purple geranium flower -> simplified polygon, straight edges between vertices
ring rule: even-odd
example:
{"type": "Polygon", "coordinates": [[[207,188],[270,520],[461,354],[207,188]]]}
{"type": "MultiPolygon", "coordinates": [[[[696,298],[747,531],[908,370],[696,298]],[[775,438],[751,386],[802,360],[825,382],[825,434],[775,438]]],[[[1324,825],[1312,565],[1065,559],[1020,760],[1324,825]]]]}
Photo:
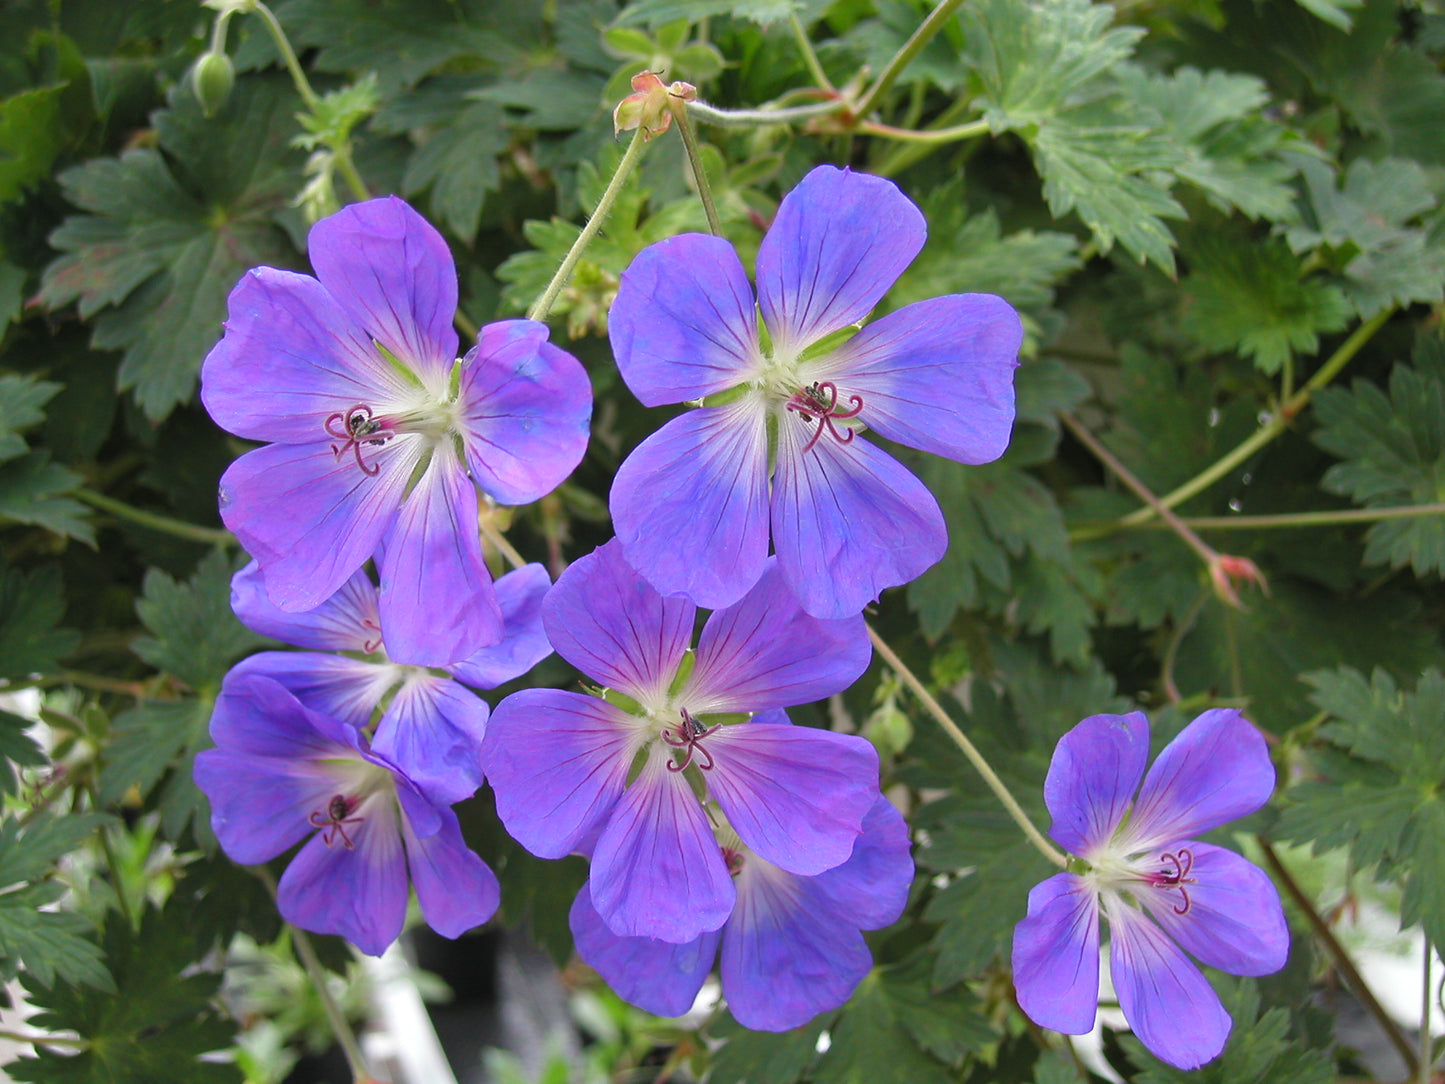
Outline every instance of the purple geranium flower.
{"type": "Polygon", "coordinates": [[[547,328],[536,321],[516,320],[487,325],[466,357],[457,359],[455,266],[441,235],[395,197],[353,205],[314,225],[308,240],[316,278],[260,266],[243,277],[230,296],[226,334],[203,363],[202,398],[215,421],[240,437],[273,443],[238,458],[221,480],[222,519],[260,563],[271,600],[284,611],[310,611],[336,592],[365,561],[376,556],[389,646],[419,664],[443,666],[502,636],[501,617],[478,542],[476,486],[505,505],[534,501],[554,488],[580,462],[587,440],[592,398],[587,376],[577,360],[547,342],[547,328]],[[420,599],[446,599],[446,605],[419,606],[420,599]]]}
{"type": "Polygon", "coordinates": [[[873,747],[860,737],[789,724],[782,708],[824,698],[849,686],[866,668],[871,654],[861,614],[835,622],[805,615],[773,566],[739,603],[709,616],[694,654],[689,650],[696,609],[686,598],[664,598],[628,566],[615,540],[569,567],[543,602],[543,624],[556,651],[610,691],[601,697],[550,689],[527,689],[504,699],[491,716],[483,748],[484,764],[504,825],[521,844],[540,857],[557,858],[578,850],[592,855],[590,902],[613,933],[683,944],[723,925],[734,909],[735,891],[699,794],[716,804],[741,840],[758,856],[791,873],[812,876],[846,862],[877,795],[878,761],[873,747]]]}
{"type": "Polygon", "coordinates": [[[654,939],[616,936],[598,916],[585,885],[569,913],[578,954],[624,999],[659,1016],[680,1016],[691,1007],[721,948],[721,989],[736,1020],[749,1029],[779,1031],[796,1027],[845,1002],[872,966],[871,954],[861,931],[881,928],[894,922],[904,910],[914,870],[907,827],[899,811],[880,795],[866,816],[850,857],[842,864],[814,876],[800,876],[783,870],[752,853],[728,828],[719,831],[722,857],[736,884],[737,901],[723,928],[680,945],[654,939]]]}
{"type": "Polygon", "coordinates": [[[784,198],[757,255],[757,303],[737,253],[721,238],[690,233],[646,248],[625,272],[609,318],[609,333],[621,375],[648,407],[700,399],[704,406],[670,421],[633,451],[616,476],[609,498],[616,530],[629,562],[664,594],[683,593],[705,607],[730,606],[759,580],[768,552],[770,528],[783,578],[810,614],[837,619],[858,612],[884,588],[910,581],[942,557],[947,543],[945,524],[932,494],[902,464],[857,434],[863,426],[900,443],[974,465],[998,458],[1007,445],[1014,415],[1013,374],[1023,330],[1018,316],[1004,300],[987,294],[951,295],[909,305],[839,343],[836,335],[866,317],[923,245],[926,225],[917,209],[889,180],[825,166],[815,169],[784,198]]]}
{"type": "Polygon", "coordinates": [[[310,709],[270,677],[233,670],[224,680],[209,727],[217,747],[197,755],[194,780],[211,801],[213,830],[226,854],[243,865],[265,862],[310,837],[288,866],[278,885],[277,906],[287,922],[310,931],[339,934],[370,955],[380,955],[402,932],[408,896],[408,870],[427,924],[451,939],[491,918],[500,900],[496,876],[463,842],[456,816],[448,806],[430,801],[398,767],[369,749],[357,729],[310,709]]]}
{"type": "Polygon", "coordinates": [[[1288,931],[1276,889],[1260,869],[1229,850],[1195,841],[1196,836],[1259,809],[1273,793],[1275,775],[1263,737],[1236,709],[1213,709],[1197,717],[1163,751],[1145,776],[1150,727],[1143,713],[1090,716],[1064,736],[1054,752],[1045,786],[1045,800],[1053,819],[1050,836],[1078,858],[1070,870],[1047,879],[1030,892],[1027,916],[1014,931],[1013,968],[1020,1007],[1039,1025],[1072,1035],[1090,1031],[1095,1020],[1099,980],[1099,913],[1110,921],[1112,977],[1125,1018],[1143,1043],[1159,1058],[1183,1069],[1193,1069],[1220,1054],[1232,1024],[1217,995],[1187,955],[1234,975],[1259,976],[1281,969],[1288,953],[1288,931]]]}
{"type": "MultiPolygon", "coordinates": [[[[370,748],[397,766],[434,801],[447,805],[471,796],[482,783],[480,747],[488,715],[488,704],[453,679],[383,651],[388,629],[381,616],[376,589],[364,570],[357,570],[332,597],[310,612],[287,613],[269,600],[258,565],[253,561],[233,577],[231,605],[240,620],[255,631],[312,650],[300,652],[262,652],[241,661],[236,670],[272,677],[316,711],[360,729],[370,728],[379,707],[370,748]]],[[[541,625],[541,603],[551,584],[544,567],[533,563],[497,579],[495,588],[503,620],[504,638],[500,643],[484,647],[445,668],[458,680],[479,688],[493,688],[524,673],[552,651],[541,625]]]]}

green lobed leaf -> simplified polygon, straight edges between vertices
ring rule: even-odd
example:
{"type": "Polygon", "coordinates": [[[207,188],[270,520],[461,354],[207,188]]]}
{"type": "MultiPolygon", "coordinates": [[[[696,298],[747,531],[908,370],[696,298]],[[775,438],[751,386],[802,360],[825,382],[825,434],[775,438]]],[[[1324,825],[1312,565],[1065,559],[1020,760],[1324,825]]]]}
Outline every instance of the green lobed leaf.
{"type": "Polygon", "coordinates": [[[95,545],[94,527],[85,517],[90,510],[78,501],[64,495],[77,487],[82,480],[79,475],[51,461],[48,451],[35,451],[0,465],[0,522],[10,521],[44,528],[62,536],[74,538],[89,545],[95,545]]]}
{"type": "Polygon", "coordinates": [[[7,1067],[14,1080],[43,1084],[239,1084],[242,1075],[233,1063],[199,1059],[234,1042],[235,1026],[221,1018],[214,1004],[220,976],[196,969],[201,957],[211,948],[209,939],[198,936],[181,904],[162,911],[148,907],[135,931],[121,914],[111,912],[102,943],[115,980],[116,993],[100,994],[84,987],[48,984],[31,975],[22,977],[30,1003],[41,1010],[30,1022],[39,1029],[76,1031],[89,1045],[78,1053],[60,1055],[41,1047],[34,1058],[25,1058],[7,1067]]]}
{"type": "Polygon", "coordinates": [[[8,764],[0,769],[0,794],[17,794],[19,779],[16,769],[47,764],[49,759],[36,741],[25,732],[32,726],[31,721],[0,709],[0,755],[8,764]]]}
{"type": "Polygon", "coordinates": [[[1342,329],[1352,316],[1350,304],[1339,288],[1307,275],[1300,259],[1278,238],[1251,241],[1239,236],[1202,239],[1193,251],[1191,272],[1183,281],[1183,329],[1209,351],[1236,350],[1252,359],[1264,374],[1276,374],[1295,353],[1310,355],[1318,350],[1320,335],[1342,329]]]}
{"type": "Polygon", "coordinates": [[[708,1079],[713,1084],[791,1084],[805,1074],[816,1058],[819,1039],[834,1015],[826,1012],[803,1026],[778,1033],[748,1031],[740,1026],[728,1015],[708,1029],[710,1035],[727,1039],[712,1056],[709,1064],[708,1079]]]}
{"type": "Polygon", "coordinates": [[[61,884],[37,884],[0,894],[0,959],[11,963],[18,962],[23,972],[37,982],[49,985],[58,982],[83,985],[106,991],[114,989],[99,947],[85,936],[91,924],[79,914],[48,910],[67,891],[61,884]]]}
{"type": "MultiPolygon", "coordinates": [[[[0,462],[23,455],[29,448],[21,433],[26,429],[43,421],[45,416],[43,406],[61,390],[61,384],[39,380],[35,376],[0,373],[0,402],[6,406],[0,417],[0,462]]],[[[16,270],[5,264],[2,269],[16,270]]]]}
{"type": "Polygon", "coordinates": [[[69,653],[79,641],[79,634],[71,630],[55,628],[64,611],[63,588],[59,568],[51,565],[27,574],[15,569],[0,568],[0,678],[25,678],[32,674],[52,674],[60,671],[59,659],[69,653]]]}
{"type": "Polygon", "coordinates": [[[235,616],[230,605],[230,581],[239,565],[222,550],[213,550],[199,562],[195,574],[183,584],[157,569],[151,568],[144,579],[142,597],[136,602],[136,612],[152,636],[139,638],[131,645],[136,654],[158,669],[174,675],[195,689],[215,689],[231,664],[240,656],[273,642],[247,629],[235,616]]]}
{"type": "Polygon", "coordinates": [[[170,107],[152,116],[160,147],[126,151],[119,159],[97,158],[66,171],[59,177],[69,200],[90,214],[73,216],[51,235],[51,244],[65,253],[45,270],[39,299],[52,309],[76,301],[82,318],[97,316],[92,342],[96,348],[125,350],[117,380],[122,391],[132,389],[148,417],[157,422],[193,396],[201,361],[220,338],[227,296],[243,272],[257,265],[288,266],[296,255],[275,220],[299,185],[297,154],[289,148],[297,99],[280,79],[244,79],[214,118],[205,118],[196,99],[182,85],[171,92],[170,107]]]}
{"type": "MultiPolygon", "coordinates": [[[[1348,389],[1326,387],[1317,396],[1315,410],[1321,426],[1312,439],[1321,447],[1342,459],[1324,474],[1322,487],[1375,509],[1445,502],[1445,366],[1437,362],[1419,367],[1397,364],[1390,372],[1388,397],[1377,385],[1360,379],[1348,389]]],[[[1365,562],[1399,568],[1409,565],[1419,574],[1445,574],[1445,518],[1435,515],[1382,521],[1368,528],[1365,562]]],[[[1416,356],[1426,362],[1426,344],[1416,356]]]]}

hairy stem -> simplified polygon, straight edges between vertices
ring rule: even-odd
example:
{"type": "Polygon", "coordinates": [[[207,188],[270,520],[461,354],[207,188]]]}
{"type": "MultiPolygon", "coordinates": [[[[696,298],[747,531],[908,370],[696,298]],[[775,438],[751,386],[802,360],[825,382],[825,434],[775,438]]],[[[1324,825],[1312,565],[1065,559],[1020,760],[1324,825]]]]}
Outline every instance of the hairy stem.
{"type": "Polygon", "coordinates": [[[227,547],[237,545],[237,539],[228,530],[203,527],[139,509],[97,492],[82,487],[71,491],[69,495],[93,507],[152,530],[200,543],[227,547]]]}
{"type": "Polygon", "coordinates": [[[607,187],[588,221],[542,294],[526,314],[529,319],[543,321],[570,277],[587,246],[599,231],[624,184],[631,174],[646,144],[640,130],[635,132],[607,187]]]}
{"type": "Polygon", "coordinates": [[[913,130],[867,121],[859,123],[858,130],[863,133],[908,143],[939,144],[969,139],[988,134],[989,127],[986,121],[979,119],[964,124],[941,128],[913,130]]]}
{"type": "Polygon", "coordinates": [[[845,99],[837,98],[809,105],[790,107],[764,107],[747,110],[727,110],[716,108],[700,101],[687,102],[687,108],[691,117],[700,123],[723,127],[755,127],[771,125],[784,125],[808,120],[840,111],[847,104],[845,99]]]}
{"type": "Polygon", "coordinates": [[[790,26],[804,63],[817,86],[831,92],[835,89],[823,69],[815,50],[801,22],[794,11],[789,11],[790,26]]]}
{"type": "Polygon", "coordinates": [[[966,756],[1032,845],[1051,863],[1065,869],[1068,861],[1042,834],[983,756],[927,689],[871,625],[868,625],[869,636],[873,646],[966,756]]]}
{"type": "Polygon", "coordinates": [[[1410,1076],[1414,1077],[1420,1070],[1419,1061],[1415,1051],[1399,1027],[1379,1003],[1359,972],[1350,956],[1334,935],[1329,926],[1280,860],[1270,843],[1261,836],[1256,836],[1264,858],[1271,872],[1295,904],[1303,913],[1333,960],[1336,967],[1369,1013],[1374,1017],[1406,1064],[1410,1076]]]}
{"type": "Polygon", "coordinates": [[[909,39],[890,60],[878,78],[856,105],[856,113],[859,118],[866,117],[881,96],[888,91],[907,66],[938,32],[961,5],[963,0],[942,0],[909,39]]]}
{"type": "Polygon", "coordinates": [[[701,158],[699,145],[688,114],[686,101],[681,97],[668,94],[669,109],[677,125],[711,232],[715,236],[722,236],[720,223],[712,197],[710,186],[701,158]]]}
{"type": "MultiPolygon", "coordinates": [[[[1196,476],[1160,499],[1160,504],[1167,508],[1172,508],[1202,491],[1229,473],[1285,431],[1298,413],[1307,406],[1314,392],[1330,382],[1396,311],[1391,306],[1361,325],[1335,352],[1304,386],[1284,403],[1269,422],[1234,449],[1196,476]]],[[[1154,517],[1157,513],[1153,507],[1144,507],[1122,518],[1121,523],[1128,526],[1136,525],[1154,517]]]]}

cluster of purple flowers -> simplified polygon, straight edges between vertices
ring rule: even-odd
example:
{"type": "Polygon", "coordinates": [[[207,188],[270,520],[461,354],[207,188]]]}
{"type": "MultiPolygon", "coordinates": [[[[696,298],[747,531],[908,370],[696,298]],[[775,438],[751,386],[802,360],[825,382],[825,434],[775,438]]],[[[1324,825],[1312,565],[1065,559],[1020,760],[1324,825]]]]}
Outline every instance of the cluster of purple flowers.
{"type": "MultiPolygon", "coordinates": [[[[923,245],[923,216],[888,180],[820,166],[785,197],[758,253],[756,297],[735,251],[718,237],[685,234],[647,248],[623,276],[609,327],[621,376],[645,405],[693,404],[643,442],[622,465],[609,497],[618,537],[572,564],[553,586],[539,565],[491,581],[478,537],[480,501],[533,502],[565,479],[584,453],[592,402],[586,372],[532,320],[493,323],[457,358],[455,269],[441,236],[397,198],[357,204],[315,225],[309,243],[316,278],[258,267],[233,290],[225,336],[203,365],[203,399],[215,420],[238,436],[269,443],[240,457],[221,479],[221,515],[255,559],[233,581],[233,608],[248,626],[306,650],[255,654],[226,677],[196,770],[222,847],[238,862],[264,862],[305,841],[280,881],[278,903],[287,920],[380,953],[401,932],[410,880],[427,923],[451,937],[491,917],[500,899],[496,877],[464,844],[452,806],[489,781],[506,830],[539,857],[588,856],[592,873],[570,911],[577,950],[624,998],[662,1015],[686,1012],[719,957],[724,997],[744,1026],[781,1031],[844,1003],[872,964],[863,932],[892,924],[904,909],[914,873],[905,821],[880,793],[878,755],[864,738],[791,723],[786,709],[841,693],[872,659],[862,607],[936,563],[947,546],[943,517],[928,489],[863,431],[967,464],[996,459],[1009,442],[1021,321],[994,295],[936,297],[859,326],[923,245]],[[517,677],[554,649],[595,685],[578,692],[535,688],[511,694],[492,711],[476,693],[517,677]],[[695,638],[698,606],[713,610],[695,638]]],[[[1199,959],[1251,975],[1278,965],[1282,921],[1231,953],[1215,951],[1223,904],[1248,897],[1251,921],[1268,909],[1254,868],[1217,847],[1181,841],[1265,800],[1273,775],[1230,804],[1206,794],[1198,752],[1165,753],[1126,820],[1148,738],[1141,716],[1089,719],[1060,745],[1049,780],[1056,837],[1084,863],[1034,890],[1014,958],[1024,1011],[1065,1032],[1093,1019],[1100,909],[1110,919],[1121,998],[1144,1041],[1177,1063],[1217,1052],[1218,1026],[1164,1040],[1153,1012],[1209,1009],[1199,972],[1131,906],[1135,900],[1199,959]],[[1158,1011],[1145,985],[1175,990],[1158,1011]]],[[[1238,764],[1250,725],[1228,712],[1216,722],[1238,764]]]]}

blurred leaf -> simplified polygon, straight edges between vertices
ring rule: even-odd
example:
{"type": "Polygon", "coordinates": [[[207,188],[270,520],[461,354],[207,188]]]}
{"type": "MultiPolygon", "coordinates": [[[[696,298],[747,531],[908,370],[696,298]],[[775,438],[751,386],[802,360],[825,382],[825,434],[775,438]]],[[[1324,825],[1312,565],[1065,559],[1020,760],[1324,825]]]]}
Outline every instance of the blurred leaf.
{"type": "Polygon", "coordinates": [[[0,402],[6,406],[0,417],[0,462],[20,456],[28,450],[28,445],[20,434],[26,429],[43,421],[45,416],[42,408],[61,388],[61,384],[39,380],[32,375],[22,376],[0,372],[0,402]]]}
{"type": "MultiPolygon", "coordinates": [[[[1330,492],[1346,495],[1367,507],[1382,508],[1437,503],[1445,499],[1445,347],[1438,338],[1417,353],[1420,369],[1398,363],[1390,372],[1388,397],[1377,385],[1359,379],[1350,389],[1326,388],[1316,395],[1315,410],[1321,426],[1312,439],[1321,447],[1342,459],[1326,472],[1321,485],[1330,492]]],[[[1445,517],[1434,515],[1381,521],[1368,528],[1365,562],[1399,568],[1410,565],[1418,575],[1445,575],[1445,517]]]]}
{"type": "Polygon", "coordinates": [[[69,653],[79,641],[79,634],[71,630],[55,628],[64,611],[63,589],[59,568],[48,565],[28,575],[18,570],[0,568],[0,678],[19,679],[34,674],[54,674],[60,671],[59,659],[69,653]]]}
{"type": "Polygon", "coordinates": [[[239,656],[273,642],[242,626],[230,608],[230,579],[239,566],[221,550],[214,550],[201,560],[192,578],[183,585],[157,569],[151,569],[144,578],[143,597],[135,603],[137,613],[153,637],[138,638],[131,645],[136,654],[158,669],[174,675],[196,690],[217,689],[227,669],[239,656]]]}
{"type": "Polygon", "coordinates": [[[179,701],[142,701],[113,720],[110,740],[100,775],[98,799],[104,807],[114,807],[134,786],[143,800],[169,766],[191,745],[205,740],[212,705],[210,700],[183,700],[179,701]]]}
{"type": "Polygon", "coordinates": [[[60,535],[74,538],[89,545],[95,545],[94,529],[84,516],[88,514],[88,507],[64,495],[77,487],[82,480],[79,475],[51,461],[47,451],[36,451],[0,465],[0,523],[6,520],[42,527],[60,535]]]}
{"type": "Polygon", "coordinates": [[[1210,351],[1236,351],[1253,358],[1257,367],[1269,376],[1278,372],[1294,353],[1312,355],[1318,350],[1320,334],[1344,328],[1353,313],[1342,291],[1315,278],[1307,278],[1301,260],[1278,238],[1251,241],[1243,236],[1203,239],[1193,252],[1191,272],[1182,282],[1184,330],[1210,351]]]}
{"type": "Polygon", "coordinates": [[[778,1033],[748,1031],[736,1023],[729,1014],[708,1028],[709,1035],[728,1040],[712,1055],[707,1078],[713,1084],[791,1084],[805,1073],[816,1058],[819,1038],[834,1015],[826,1012],[803,1026],[778,1033]]]}
{"type": "Polygon", "coordinates": [[[298,185],[295,152],[287,147],[295,129],[296,98],[282,80],[241,79],[222,111],[209,121],[184,84],[172,91],[170,107],[153,115],[160,148],[127,150],[119,159],[97,158],[66,171],[60,179],[69,200],[91,214],[70,217],[49,239],[64,254],[46,269],[39,299],[52,309],[76,301],[83,320],[95,316],[94,347],[125,350],[118,376],[120,390],[135,389],[138,402],[154,422],[193,396],[201,361],[220,338],[227,296],[243,272],[259,264],[288,266],[296,257],[274,219],[298,185]]]}
{"type": "Polygon", "coordinates": [[[197,970],[197,963],[211,945],[198,939],[181,906],[172,906],[163,911],[147,908],[138,930],[133,932],[123,916],[111,911],[104,935],[105,956],[114,975],[116,992],[103,994],[77,986],[53,986],[30,974],[22,978],[29,1002],[41,1010],[29,1022],[40,1030],[75,1030],[89,1045],[78,1053],[58,1054],[39,1046],[35,1058],[25,1058],[6,1067],[13,1079],[34,1084],[239,1084],[242,1077],[234,1063],[199,1059],[201,1055],[227,1047],[235,1041],[235,1025],[223,1019],[213,1003],[220,984],[218,975],[197,970]]]}
{"type": "Polygon", "coordinates": [[[34,767],[48,763],[48,758],[36,741],[25,732],[32,726],[31,721],[0,709],[0,755],[9,763],[0,768],[0,794],[16,794],[18,785],[17,768],[34,767]]]}
{"type": "Polygon", "coordinates": [[[661,24],[683,19],[693,22],[716,16],[727,15],[750,20],[764,26],[796,14],[806,23],[813,21],[828,5],[824,0],[639,0],[629,4],[617,19],[614,25],[625,26],[644,24],[655,27],[661,24]]]}

